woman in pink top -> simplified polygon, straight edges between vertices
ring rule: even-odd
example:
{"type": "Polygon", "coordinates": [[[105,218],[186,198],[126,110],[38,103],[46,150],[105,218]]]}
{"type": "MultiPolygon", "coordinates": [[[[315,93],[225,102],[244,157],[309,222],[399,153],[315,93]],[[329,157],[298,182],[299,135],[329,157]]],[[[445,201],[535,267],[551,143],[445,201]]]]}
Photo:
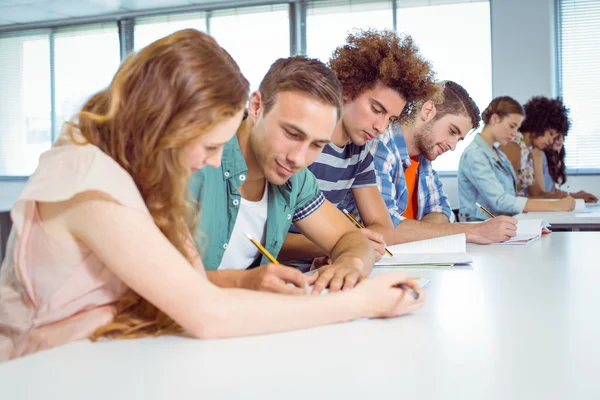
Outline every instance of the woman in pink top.
{"type": "Polygon", "coordinates": [[[231,57],[209,36],[194,30],[184,30],[157,41],[125,61],[107,89],[93,96],[78,115],[78,124],[68,124],[54,147],[40,157],[39,165],[11,213],[14,224],[0,276],[0,361],[72,341],[100,337],[120,338],[170,334],[183,334],[198,338],[230,337],[304,328],[362,317],[392,317],[420,308],[425,295],[420,287],[399,272],[364,281],[353,290],[322,296],[301,297],[218,287],[207,280],[201,261],[190,235],[186,191],[189,173],[206,165],[217,167],[220,163],[223,145],[231,139],[241,121],[248,94],[248,83],[231,57]],[[396,286],[402,283],[414,288],[421,295],[417,301],[396,286]]]}

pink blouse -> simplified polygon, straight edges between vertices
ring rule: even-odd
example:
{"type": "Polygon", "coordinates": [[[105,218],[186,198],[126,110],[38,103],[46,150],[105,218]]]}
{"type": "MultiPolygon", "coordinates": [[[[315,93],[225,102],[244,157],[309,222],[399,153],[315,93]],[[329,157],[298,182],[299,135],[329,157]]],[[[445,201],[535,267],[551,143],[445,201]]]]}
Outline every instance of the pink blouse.
{"type": "Polygon", "coordinates": [[[0,270],[0,361],[24,355],[35,351],[86,338],[98,328],[111,321],[115,312],[114,304],[127,288],[84,243],[67,237],[51,236],[46,232],[37,212],[37,203],[66,201],[82,191],[100,191],[109,195],[121,204],[151,216],[131,176],[113,159],[93,145],[74,145],[63,134],[56,146],[41,155],[39,165],[11,211],[13,227],[8,240],[6,257],[0,270]]]}

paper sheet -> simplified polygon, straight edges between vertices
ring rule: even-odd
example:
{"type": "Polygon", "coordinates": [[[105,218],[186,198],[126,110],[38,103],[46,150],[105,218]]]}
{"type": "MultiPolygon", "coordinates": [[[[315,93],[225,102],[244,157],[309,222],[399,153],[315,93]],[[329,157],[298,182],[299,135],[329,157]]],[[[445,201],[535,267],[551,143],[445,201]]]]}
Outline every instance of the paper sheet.
{"type": "Polygon", "coordinates": [[[519,220],[517,225],[517,229],[516,236],[505,242],[495,243],[497,245],[525,245],[533,242],[541,238],[542,233],[542,229],[550,226],[548,222],[544,220],[540,219],[526,219],[524,220],[519,220]]]}
{"type": "Polygon", "coordinates": [[[392,257],[386,255],[374,265],[379,268],[390,268],[400,266],[446,267],[458,264],[467,264],[472,262],[472,258],[466,251],[466,236],[463,234],[459,234],[390,246],[388,248],[393,255],[392,257]]]}

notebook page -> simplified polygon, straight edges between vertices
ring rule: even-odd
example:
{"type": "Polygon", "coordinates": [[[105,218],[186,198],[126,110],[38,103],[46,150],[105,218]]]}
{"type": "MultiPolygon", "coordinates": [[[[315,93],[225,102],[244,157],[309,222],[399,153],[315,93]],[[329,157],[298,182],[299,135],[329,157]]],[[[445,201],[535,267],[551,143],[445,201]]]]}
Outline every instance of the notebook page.
{"type": "MultiPolygon", "coordinates": [[[[462,253],[466,252],[466,238],[465,234],[456,234],[458,235],[453,235],[430,239],[389,246],[388,249],[392,254],[414,254],[437,253],[462,253]]],[[[387,254],[382,258],[390,258],[387,254]]]]}
{"type": "Polygon", "coordinates": [[[541,237],[542,229],[549,226],[548,222],[544,220],[540,219],[526,219],[522,220],[519,220],[517,226],[516,236],[507,241],[495,244],[500,245],[511,245],[520,244],[525,245],[537,240],[541,237]]]}

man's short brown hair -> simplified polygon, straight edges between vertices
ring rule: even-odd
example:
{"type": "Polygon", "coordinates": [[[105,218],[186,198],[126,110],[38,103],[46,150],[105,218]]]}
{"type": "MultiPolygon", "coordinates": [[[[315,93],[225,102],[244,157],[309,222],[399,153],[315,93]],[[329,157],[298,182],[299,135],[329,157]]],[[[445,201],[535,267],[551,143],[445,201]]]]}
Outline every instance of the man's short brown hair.
{"type": "Polygon", "coordinates": [[[403,121],[409,123],[414,122],[421,109],[424,102],[428,100],[433,102],[436,107],[436,112],[434,122],[449,114],[454,115],[464,115],[470,118],[472,125],[472,129],[477,128],[481,120],[479,108],[464,87],[453,81],[447,80],[436,83],[439,89],[434,96],[423,101],[409,113],[403,121]]]}
{"type": "Polygon", "coordinates": [[[366,90],[373,88],[376,84],[380,83],[394,90],[407,102],[404,112],[409,112],[417,101],[429,98],[436,92],[435,79],[435,74],[430,63],[420,53],[418,47],[409,35],[400,36],[391,31],[359,30],[349,34],[344,45],[337,48],[329,61],[329,65],[336,74],[342,86],[343,95],[352,101],[366,90]]]}
{"type": "Polygon", "coordinates": [[[302,93],[314,98],[324,103],[335,107],[337,111],[337,120],[341,118],[343,102],[341,95],[341,87],[339,81],[333,72],[321,61],[303,56],[296,56],[292,57],[284,58],[279,59],[272,64],[259,86],[262,98],[264,115],[274,106],[277,93],[289,91],[302,93]]]}

